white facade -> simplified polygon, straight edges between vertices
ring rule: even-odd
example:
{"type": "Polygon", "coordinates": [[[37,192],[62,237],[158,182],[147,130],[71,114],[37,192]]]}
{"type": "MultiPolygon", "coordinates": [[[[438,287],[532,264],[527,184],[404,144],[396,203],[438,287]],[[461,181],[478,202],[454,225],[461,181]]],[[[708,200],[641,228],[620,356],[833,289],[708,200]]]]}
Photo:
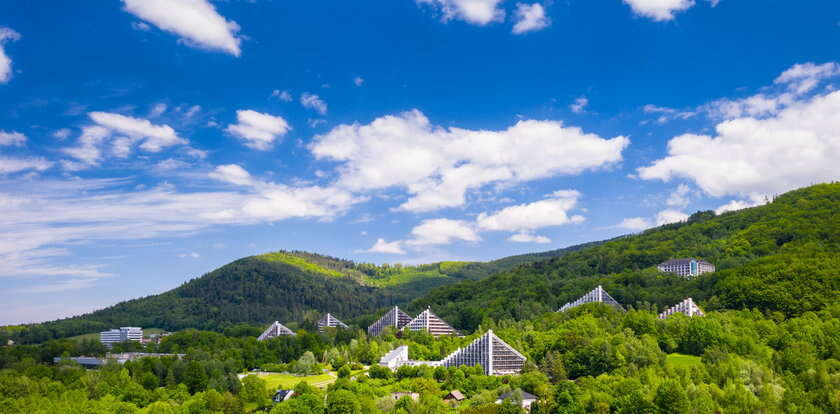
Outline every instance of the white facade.
{"type": "Polygon", "coordinates": [[[594,289],[575,301],[567,303],[561,307],[558,311],[561,312],[586,303],[603,303],[614,307],[620,310],[624,311],[624,308],[599,285],[594,289]]]}
{"type": "Polygon", "coordinates": [[[400,366],[410,364],[409,356],[408,351],[408,346],[400,346],[389,352],[384,356],[380,360],[380,365],[390,368],[392,370],[397,370],[400,366]]]}
{"type": "Polygon", "coordinates": [[[396,330],[400,330],[411,322],[412,318],[396,306],[387,313],[372,325],[368,327],[368,336],[378,336],[386,327],[393,326],[396,330]]]}
{"type": "Polygon", "coordinates": [[[272,325],[267,328],[258,338],[259,341],[261,341],[277,337],[284,336],[296,336],[296,334],[292,331],[277,321],[275,321],[272,325]]]}
{"type": "Polygon", "coordinates": [[[428,308],[411,321],[408,325],[409,329],[413,331],[419,331],[423,330],[435,336],[448,335],[456,335],[459,333],[447,323],[430,311],[430,308],[428,308]]]}
{"type": "Polygon", "coordinates": [[[122,328],[100,332],[100,342],[109,348],[114,345],[112,344],[130,341],[140,342],[143,338],[143,330],[139,327],[120,327],[122,328]]]}
{"type": "Polygon", "coordinates": [[[331,314],[327,313],[317,323],[319,331],[323,332],[324,329],[328,327],[335,328],[344,329],[348,329],[348,326],[341,321],[336,318],[331,314]]]}
{"type": "Polygon", "coordinates": [[[682,313],[690,317],[697,316],[705,316],[705,313],[693,302],[692,298],[688,298],[683,301],[677,304],[663,312],[659,314],[659,319],[664,319],[673,314],[678,313],[682,313]]]}
{"type": "Polygon", "coordinates": [[[701,275],[705,273],[710,273],[715,271],[715,266],[709,262],[692,258],[686,258],[684,259],[675,259],[669,260],[658,265],[657,268],[660,272],[674,273],[680,276],[687,277],[692,277],[701,275]]]}

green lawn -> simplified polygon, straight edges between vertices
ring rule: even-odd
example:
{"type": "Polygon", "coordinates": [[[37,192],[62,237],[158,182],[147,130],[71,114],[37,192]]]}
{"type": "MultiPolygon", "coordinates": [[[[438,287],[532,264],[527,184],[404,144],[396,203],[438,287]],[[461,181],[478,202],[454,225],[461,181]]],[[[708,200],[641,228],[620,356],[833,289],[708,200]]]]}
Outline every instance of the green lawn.
{"type": "Polygon", "coordinates": [[[266,381],[268,390],[285,389],[291,389],[300,382],[304,381],[312,385],[320,388],[324,388],[331,383],[335,382],[336,378],[333,374],[323,374],[308,376],[299,376],[291,374],[281,373],[270,373],[272,374],[259,375],[258,377],[266,381]]]}
{"type": "Polygon", "coordinates": [[[701,358],[696,356],[681,354],[678,353],[668,354],[667,357],[666,362],[673,367],[678,368],[678,367],[689,368],[692,366],[701,365],[701,358]]]}

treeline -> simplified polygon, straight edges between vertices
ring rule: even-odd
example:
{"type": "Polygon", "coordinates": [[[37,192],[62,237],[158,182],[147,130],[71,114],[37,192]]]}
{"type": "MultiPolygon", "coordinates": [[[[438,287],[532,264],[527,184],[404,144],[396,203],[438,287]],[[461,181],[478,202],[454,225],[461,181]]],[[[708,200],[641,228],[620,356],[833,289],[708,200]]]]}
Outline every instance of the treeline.
{"type": "Polygon", "coordinates": [[[411,310],[431,304],[439,314],[462,329],[471,329],[486,316],[495,319],[528,319],[559,307],[601,284],[620,302],[630,305],[653,306],[659,309],[672,305],[688,295],[703,301],[711,309],[757,308],[793,315],[819,310],[840,299],[840,274],[837,270],[840,250],[840,183],[813,186],[784,194],[767,205],[715,216],[714,212],[698,212],[686,221],[649,230],[641,234],[621,238],[545,261],[524,265],[477,282],[468,281],[435,289],[424,297],[413,302],[411,310]],[[654,266],[670,258],[693,257],[707,260],[718,266],[716,273],[689,280],[659,274],[654,266]]]}

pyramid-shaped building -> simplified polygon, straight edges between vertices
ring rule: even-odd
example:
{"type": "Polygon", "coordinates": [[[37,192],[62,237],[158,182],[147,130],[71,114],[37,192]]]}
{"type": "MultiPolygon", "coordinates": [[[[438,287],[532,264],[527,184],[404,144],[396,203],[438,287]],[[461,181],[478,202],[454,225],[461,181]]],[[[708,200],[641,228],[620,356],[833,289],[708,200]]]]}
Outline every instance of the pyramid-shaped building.
{"type": "Polygon", "coordinates": [[[418,331],[424,330],[435,336],[448,335],[457,335],[458,332],[438,316],[431,312],[430,308],[428,308],[408,323],[409,330],[418,331]]]}
{"type": "Polygon", "coordinates": [[[478,338],[464,348],[459,349],[440,361],[440,365],[447,367],[464,365],[471,366],[479,364],[483,367],[486,375],[508,375],[520,373],[527,358],[525,357],[494,334],[491,329],[486,334],[478,338]]]}
{"type": "Polygon", "coordinates": [[[679,303],[659,314],[659,319],[664,319],[676,313],[682,313],[690,317],[697,316],[705,316],[705,314],[699,307],[691,298],[688,298],[683,301],[679,303]]]}
{"type": "Polygon", "coordinates": [[[292,331],[277,321],[275,321],[272,325],[267,328],[258,338],[259,342],[265,340],[282,336],[296,336],[296,334],[292,331]]]}
{"type": "Polygon", "coordinates": [[[402,329],[412,321],[411,317],[396,306],[387,313],[377,321],[368,327],[368,336],[377,336],[387,327],[391,326],[398,330],[402,329]]]}
{"type": "Polygon", "coordinates": [[[348,326],[341,321],[336,318],[330,313],[326,313],[317,323],[319,331],[323,332],[324,329],[329,327],[332,328],[344,329],[348,329],[348,326]]]}
{"type": "Polygon", "coordinates": [[[624,308],[599,285],[597,288],[587,293],[577,300],[572,302],[567,303],[558,310],[561,312],[586,303],[603,303],[614,307],[620,310],[624,311],[624,308]]]}

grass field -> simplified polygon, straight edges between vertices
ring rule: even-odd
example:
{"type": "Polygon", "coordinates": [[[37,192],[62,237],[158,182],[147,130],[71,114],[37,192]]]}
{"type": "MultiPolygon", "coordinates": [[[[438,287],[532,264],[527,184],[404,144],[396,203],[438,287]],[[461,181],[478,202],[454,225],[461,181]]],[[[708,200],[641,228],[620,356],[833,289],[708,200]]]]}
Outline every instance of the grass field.
{"type": "Polygon", "coordinates": [[[267,374],[257,375],[262,379],[266,381],[268,390],[285,389],[291,389],[300,382],[304,381],[318,388],[324,388],[335,381],[336,377],[333,373],[308,376],[299,376],[291,374],[281,373],[271,373],[267,374]]]}
{"type": "Polygon", "coordinates": [[[701,358],[696,356],[681,354],[678,353],[668,354],[667,357],[666,362],[673,367],[678,368],[678,367],[689,368],[696,365],[701,365],[701,358]]]}

